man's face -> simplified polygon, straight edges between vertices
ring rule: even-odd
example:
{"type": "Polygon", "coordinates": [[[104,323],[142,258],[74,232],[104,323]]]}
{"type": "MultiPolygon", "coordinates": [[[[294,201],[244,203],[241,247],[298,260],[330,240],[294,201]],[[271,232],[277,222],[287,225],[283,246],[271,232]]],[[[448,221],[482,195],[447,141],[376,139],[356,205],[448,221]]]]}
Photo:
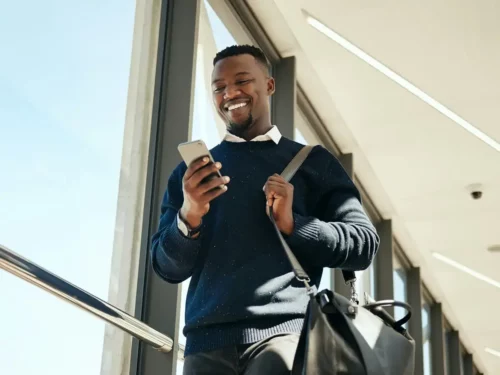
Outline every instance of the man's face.
{"type": "Polygon", "coordinates": [[[251,55],[244,54],[242,55],[234,56],[223,59],[216,63],[212,75],[212,88],[214,104],[217,109],[219,114],[225,122],[229,131],[236,135],[242,135],[261,118],[269,115],[269,106],[268,97],[274,93],[274,80],[268,76],[263,66],[251,55]]]}

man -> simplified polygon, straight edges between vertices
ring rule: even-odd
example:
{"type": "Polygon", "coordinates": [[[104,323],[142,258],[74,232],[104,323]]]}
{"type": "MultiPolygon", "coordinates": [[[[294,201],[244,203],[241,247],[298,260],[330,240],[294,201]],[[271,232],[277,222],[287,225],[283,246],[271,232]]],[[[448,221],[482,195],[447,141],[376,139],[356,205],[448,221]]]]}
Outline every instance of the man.
{"type": "Polygon", "coordinates": [[[215,165],[206,159],[193,162],[189,167],[182,162],[171,175],[163,201],[159,230],[152,238],[152,262],[156,273],[169,283],[179,283],[191,277],[186,304],[186,324],[184,331],[187,338],[185,354],[184,374],[288,374],[291,368],[308,301],[305,287],[296,280],[266,211],[272,208],[278,227],[315,285],[319,285],[323,267],[363,270],[369,266],[378,249],[379,239],[361,205],[358,191],[337,160],[323,147],[317,145],[289,184],[278,175],[303,146],[282,136],[277,127],[271,124],[269,98],[275,92],[275,80],[269,76],[269,67],[263,52],[252,46],[232,46],[218,53],[214,60],[212,83],[214,105],[227,125],[228,133],[223,141],[211,151],[215,165]],[[223,177],[205,179],[219,169],[223,177]]]}

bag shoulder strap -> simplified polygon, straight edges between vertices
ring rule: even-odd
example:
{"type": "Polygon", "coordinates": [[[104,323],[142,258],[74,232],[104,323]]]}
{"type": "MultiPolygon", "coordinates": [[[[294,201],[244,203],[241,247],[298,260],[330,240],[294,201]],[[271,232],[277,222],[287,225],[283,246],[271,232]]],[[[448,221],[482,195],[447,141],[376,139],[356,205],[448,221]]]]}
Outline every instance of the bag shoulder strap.
{"type": "MultiPolygon", "coordinates": [[[[308,275],[303,268],[289,247],[276,224],[271,209],[270,218],[275,228],[277,234],[283,247],[297,279],[309,283],[310,279],[308,275]]],[[[281,175],[288,183],[300,168],[314,147],[309,145],[306,145],[297,153],[281,174],[281,175]]],[[[356,280],[355,273],[351,271],[343,271],[342,272],[346,284],[356,280]]]]}
{"type": "MultiPolygon", "coordinates": [[[[269,215],[271,221],[273,225],[287,257],[292,267],[294,273],[297,279],[303,282],[309,287],[310,278],[303,268],[289,247],[275,221],[272,210],[270,210],[269,215]]],[[[283,171],[281,175],[287,182],[289,182],[306,159],[313,148],[310,146],[304,146],[295,156],[283,171]]]]}
{"type": "Polygon", "coordinates": [[[288,183],[292,179],[295,174],[307,158],[314,146],[307,145],[302,148],[299,151],[285,168],[281,174],[281,175],[288,183]]]}

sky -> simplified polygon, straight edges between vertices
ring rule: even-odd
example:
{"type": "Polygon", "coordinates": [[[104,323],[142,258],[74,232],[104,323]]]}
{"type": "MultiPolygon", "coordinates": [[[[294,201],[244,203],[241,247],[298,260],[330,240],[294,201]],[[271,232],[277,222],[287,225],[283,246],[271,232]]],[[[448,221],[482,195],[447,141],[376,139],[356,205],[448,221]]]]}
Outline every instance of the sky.
{"type": "MultiPolygon", "coordinates": [[[[98,296],[107,299],[124,125],[135,6],[132,0],[97,0],[77,1],[47,0],[42,2],[30,0],[26,2],[6,1],[0,5],[0,155],[0,243],[56,274],[98,296]]],[[[23,375],[39,373],[87,375],[99,374],[105,323],[85,312],[0,269],[0,322],[0,374],[23,375]]]]}
{"type": "MultiPolygon", "coordinates": [[[[0,243],[53,273],[103,299],[107,300],[115,220],[135,10],[135,2],[131,0],[91,0],[83,2],[52,1],[4,2],[0,7],[0,169],[0,243]]],[[[83,311],[0,269],[0,321],[3,322],[0,337],[0,372],[12,375],[31,375],[45,369],[53,375],[99,375],[105,323],[83,311]]],[[[217,141],[215,123],[207,114],[211,113],[210,103],[197,74],[193,137],[204,138],[212,147],[217,141]]],[[[208,11],[219,49],[235,42],[210,7],[208,11]]]]}
{"type": "MultiPolygon", "coordinates": [[[[0,159],[0,243],[68,281],[103,299],[107,300],[113,241],[135,10],[135,2],[131,0],[95,0],[79,1],[47,0],[42,2],[31,0],[27,2],[7,1],[0,6],[0,159]]],[[[99,375],[105,323],[87,313],[0,269],[0,371],[10,375],[29,375],[42,372],[54,375],[99,375]]],[[[193,138],[203,138],[211,148],[218,142],[211,102],[201,84],[203,77],[200,68],[196,76],[193,128],[193,138]]],[[[218,50],[235,43],[234,39],[211,8],[206,6],[218,50]]],[[[329,276],[324,275],[322,287],[327,287],[329,276]]],[[[307,143],[297,130],[296,140],[307,143]]],[[[183,286],[183,298],[187,289],[187,281],[183,286]]],[[[184,308],[180,320],[184,325],[184,308]]]]}

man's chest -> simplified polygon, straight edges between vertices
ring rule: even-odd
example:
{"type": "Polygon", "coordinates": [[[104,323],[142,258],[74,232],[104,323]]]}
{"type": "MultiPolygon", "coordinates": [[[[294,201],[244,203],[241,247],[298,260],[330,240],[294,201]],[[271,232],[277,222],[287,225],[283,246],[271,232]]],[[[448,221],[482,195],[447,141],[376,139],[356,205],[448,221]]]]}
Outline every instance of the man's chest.
{"type": "MultiPolygon", "coordinates": [[[[251,165],[248,163],[235,163],[231,162],[229,166],[225,168],[223,162],[222,174],[230,177],[227,192],[213,202],[213,206],[214,210],[222,209],[226,211],[230,210],[238,214],[242,214],[265,210],[266,198],[264,191],[264,187],[271,175],[281,173],[288,163],[280,162],[272,162],[268,161],[264,163],[255,163],[251,165]]],[[[307,168],[298,171],[290,182],[293,186],[293,208],[294,212],[305,215],[314,212],[321,196],[321,188],[319,180],[314,172],[307,168]]]]}

